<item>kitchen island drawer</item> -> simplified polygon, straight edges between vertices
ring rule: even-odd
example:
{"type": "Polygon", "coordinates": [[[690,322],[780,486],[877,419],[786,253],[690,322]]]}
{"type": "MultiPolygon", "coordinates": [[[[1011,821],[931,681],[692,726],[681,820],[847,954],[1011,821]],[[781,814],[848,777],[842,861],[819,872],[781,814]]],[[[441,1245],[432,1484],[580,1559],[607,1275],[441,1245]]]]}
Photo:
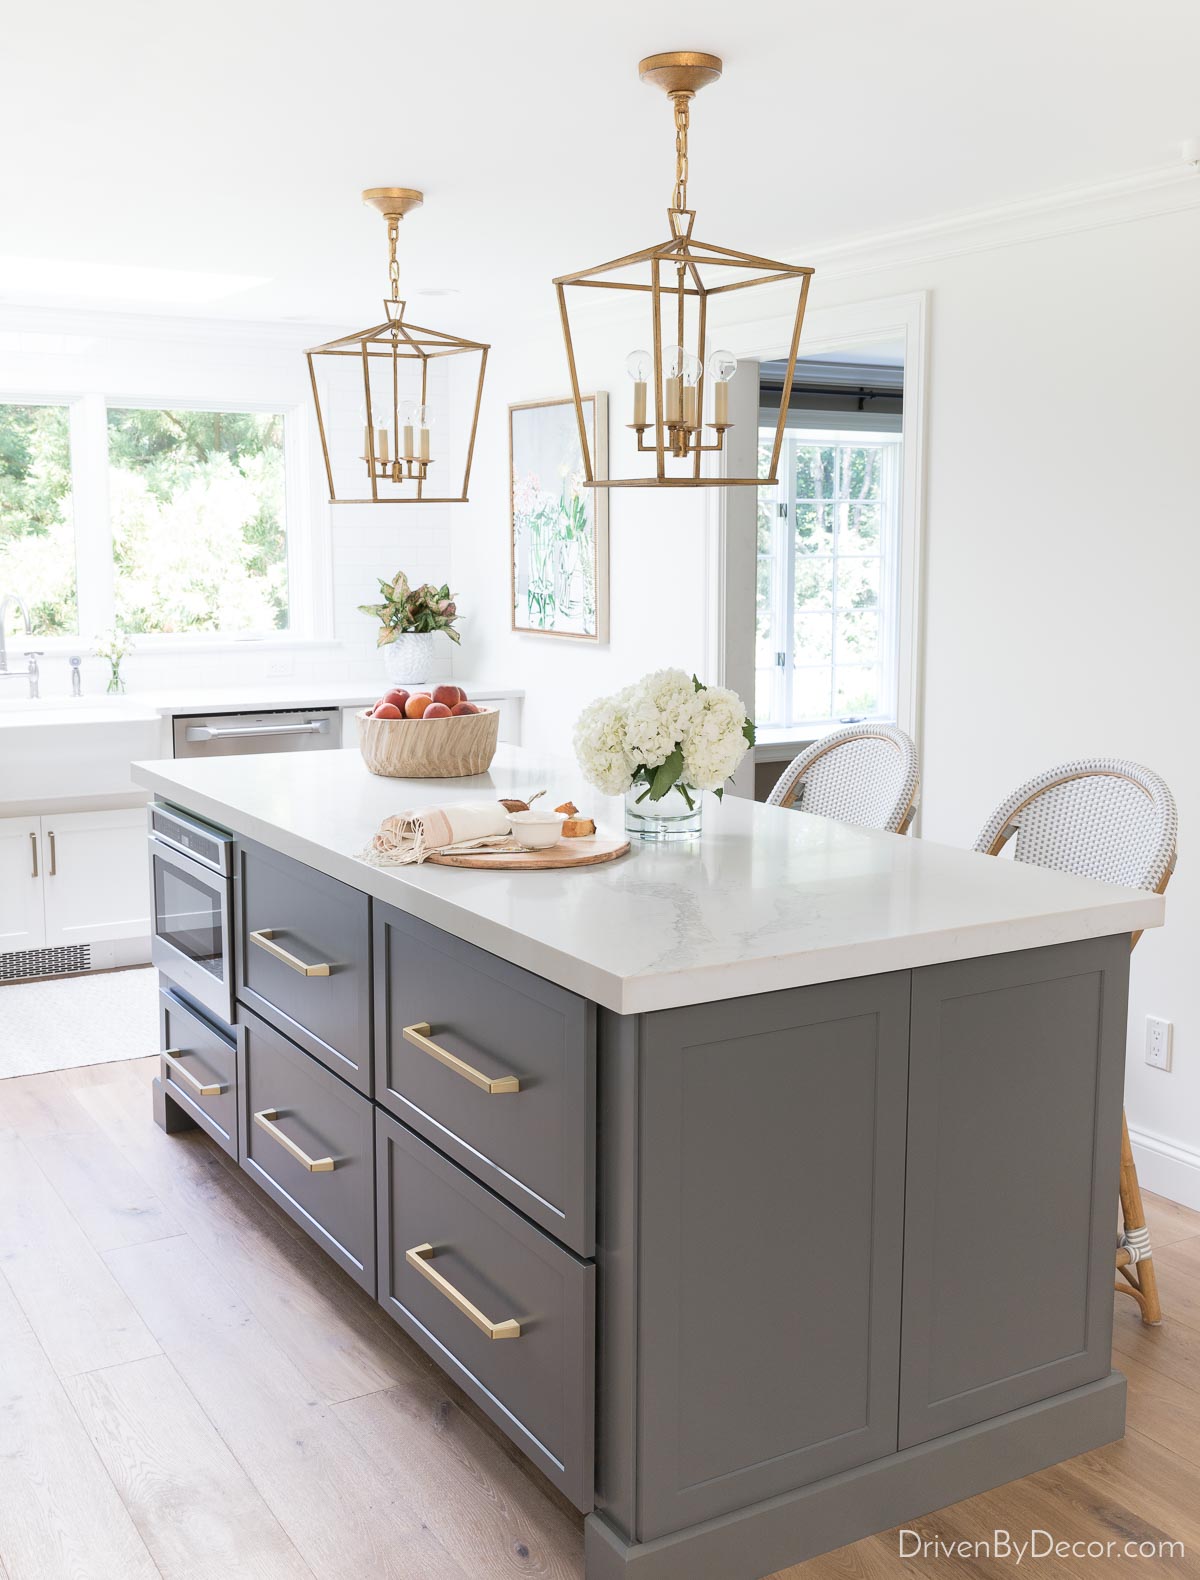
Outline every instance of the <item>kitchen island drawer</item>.
{"type": "Polygon", "coordinates": [[[394,908],[376,901],[374,911],[376,1100],[533,1220],[582,1255],[591,1255],[595,1245],[595,1009],[585,999],[394,908]]]}
{"type": "Polygon", "coordinates": [[[237,985],[239,999],[273,1023],[342,1078],[369,1095],[371,1090],[370,945],[368,896],[297,861],[249,841],[239,841],[235,864],[237,985]]]}
{"type": "Polygon", "coordinates": [[[380,1303],[581,1511],[592,1508],[594,1417],[594,1266],[565,1250],[402,1125],[376,1109],[380,1303]]]}
{"type": "Polygon", "coordinates": [[[351,1277],[371,1293],[375,1293],[374,1145],[372,1104],[256,1015],[244,1011],[239,1029],[239,1127],[242,1167],[351,1277]]]}
{"type": "Polygon", "coordinates": [[[167,1094],[231,1156],[238,1157],[237,1116],[237,1062],[236,1045],[168,988],[161,988],[159,996],[162,1059],[160,1077],[167,1094]]]}

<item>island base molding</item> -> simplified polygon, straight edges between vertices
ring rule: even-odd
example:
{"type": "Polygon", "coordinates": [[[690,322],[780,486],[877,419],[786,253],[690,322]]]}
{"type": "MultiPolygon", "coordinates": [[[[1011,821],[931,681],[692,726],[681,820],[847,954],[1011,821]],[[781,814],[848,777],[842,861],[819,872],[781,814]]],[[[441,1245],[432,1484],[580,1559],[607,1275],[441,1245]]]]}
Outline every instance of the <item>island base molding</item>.
{"type": "Polygon", "coordinates": [[[626,1542],[598,1512],[585,1520],[586,1580],[754,1580],[1046,1468],[1061,1461],[1120,1439],[1125,1427],[1126,1379],[1113,1371],[1103,1379],[916,1446],[764,1502],[645,1543],[626,1542]]]}

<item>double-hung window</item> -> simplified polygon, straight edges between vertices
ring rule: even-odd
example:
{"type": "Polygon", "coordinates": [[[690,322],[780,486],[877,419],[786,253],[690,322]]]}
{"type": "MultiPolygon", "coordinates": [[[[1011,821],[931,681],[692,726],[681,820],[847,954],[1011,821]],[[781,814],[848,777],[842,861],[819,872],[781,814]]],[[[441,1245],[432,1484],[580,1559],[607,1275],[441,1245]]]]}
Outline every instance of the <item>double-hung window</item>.
{"type": "Polygon", "coordinates": [[[144,406],[88,398],[66,403],[0,401],[0,596],[15,592],[26,604],[38,637],[91,636],[110,627],[141,635],[206,638],[278,635],[292,628],[285,479],[285,413],[144,406]]]}
{"type": "MultiPolygon", "coordinates": [[[[757,555],[756,718],[760,726],[803,733],[807,728],[860,720],[895,720],[897,703],[900,435],[790,431],[784,439],[776,487],[759,490],[757,555]]],[[[764,429],[760,442],[768,458],[775,433],[764,429]]]]}

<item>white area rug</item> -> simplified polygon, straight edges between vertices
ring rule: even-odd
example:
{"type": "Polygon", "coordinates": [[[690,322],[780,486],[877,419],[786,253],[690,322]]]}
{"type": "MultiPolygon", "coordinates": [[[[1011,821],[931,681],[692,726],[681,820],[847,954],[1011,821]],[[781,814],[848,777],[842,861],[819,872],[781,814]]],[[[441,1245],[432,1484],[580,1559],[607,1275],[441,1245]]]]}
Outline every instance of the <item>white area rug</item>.
{"type": "Polygon", "coordinates": [[[157,972],[151,967],[82,975],[43,982],[0,985],[0,1078],[142,1057],[159,1052],[157,972]]]}

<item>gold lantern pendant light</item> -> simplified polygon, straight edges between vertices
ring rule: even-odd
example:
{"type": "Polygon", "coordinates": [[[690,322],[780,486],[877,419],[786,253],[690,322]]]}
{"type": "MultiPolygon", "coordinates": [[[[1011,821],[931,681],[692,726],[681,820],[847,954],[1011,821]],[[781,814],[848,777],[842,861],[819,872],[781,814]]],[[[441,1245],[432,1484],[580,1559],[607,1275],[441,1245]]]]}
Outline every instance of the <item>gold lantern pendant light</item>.
{"type": "Polygon", "coordinates": [[[718,56],[683,50],[647,57],[639,65],[640,78],[664,90],[672,102],[675,126],[676,170],[667,241],[555,280],[584,462],[585,484],[595,487],[658,486],[685,487],[755,486],[775,482],[812,269],[693,239],[695,212],[687,206],[689,106],[698,89],[720,78],[723,64],[718,56]],[[768,477],[701,476],[702,456],[722,452],[729,429],[729,381],[736,370],[736,360],[728,351],[708,349],[710,301],[732,292],[795,281],[798,293],[768,477]],[[633,382],[632,421],[638,452],[655,456],[654,476],[598,479],[594,474],[579,378],[567,291],[577,289],[627,290],[650,298],[650,349],[630,352],[626,365],[633,382]],[[706,385],[712,385],[711,412],[706,421],[706,385]]]}
{"type": "MultiPolygon", "coordinates": [[[[409,323],[399,291],[398,235],[402,217],[423,204],[423,193],[410,188],[386,187],[363,191],[363,202],[379,211],[386,221],[389,259],[389,295],[384,301],[384,322],[316,347],[306,352],[331,502],[385,504],[466,503],[489,345],[409,323]],[[450,437],[444,426],[435,445],[431,432],[434,424],[429,365],[442,359],[478,355],[478,375],[472,388],[473,406],[458,493],[457,470],[451,479],[449,455],[450,437]],[[353,425],[341,423],[336,435],[330,434],[316,359],[357,359],[358,417],[353,425]],[[335,455],[331,455],[331,439],[357,447],[348,474],[363,479],[369,498],[360,489],[339,498],[335,484],[335,455]],[[441,486],[430,473],[441,462],[441,486]]],[[[321,364],[332,372],[344,366],[339,361],[321,364]]]]}

